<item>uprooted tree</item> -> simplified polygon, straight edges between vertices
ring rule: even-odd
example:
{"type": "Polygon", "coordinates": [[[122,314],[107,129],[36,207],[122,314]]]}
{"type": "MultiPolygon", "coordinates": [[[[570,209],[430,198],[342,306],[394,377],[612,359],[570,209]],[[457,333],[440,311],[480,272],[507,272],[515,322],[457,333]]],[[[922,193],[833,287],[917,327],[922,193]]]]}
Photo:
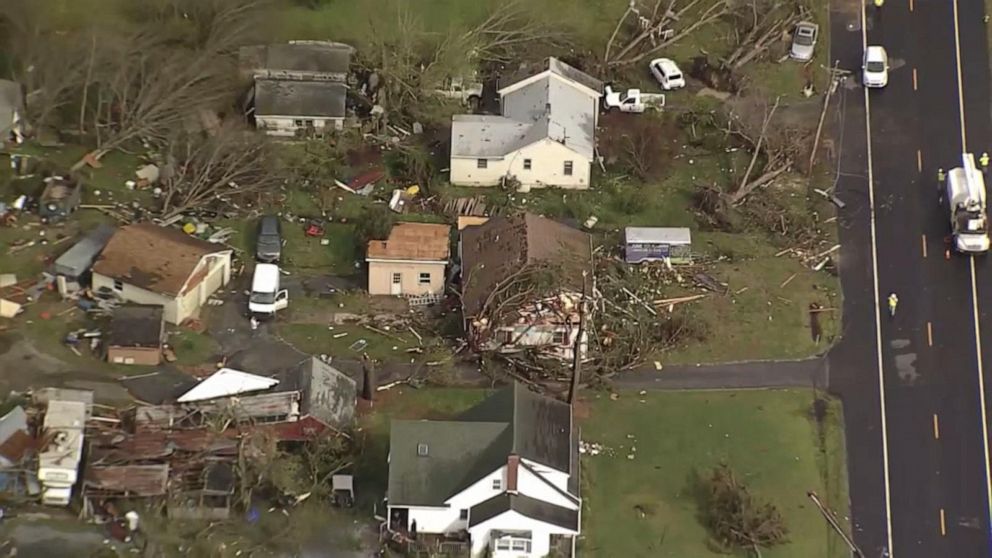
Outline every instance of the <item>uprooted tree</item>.
{"type": "Polygon", "coordinates": [[[601,131],[598,140],[599,147],[608,164],[619,163],[619,168],[631,173],[641,180],[656,179],[667,168],[672,156],[673,147],[672,138],[676,137],[673,122],[663,115],[653,114],[644,114],[631,119],[629,114],[611,113],[601,117],[601,131]]]}
{"type": "Polygon", "coordinates": [[[722,463],[714,468],[709,474],[699,479],[701,496],[701,515],[716,544],[727,551],[750,551],[760,558],[761,549],[784,543],[788,533],[785,521],[777,507],[754,497],[729,465],[722,463]]]}

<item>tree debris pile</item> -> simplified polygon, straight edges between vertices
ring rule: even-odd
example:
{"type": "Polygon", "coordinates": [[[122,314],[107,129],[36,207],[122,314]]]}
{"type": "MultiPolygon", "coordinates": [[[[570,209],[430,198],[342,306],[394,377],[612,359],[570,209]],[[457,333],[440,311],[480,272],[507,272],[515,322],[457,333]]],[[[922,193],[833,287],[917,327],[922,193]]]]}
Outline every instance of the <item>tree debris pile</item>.
{"type": "Polygon", "coordinates": [[[753,551],[757,556],[761,556],[760,549],[770,547],[785,542],[788,532],[783,516],[775,505],[760,500],[751,494],[748,488],[738,478],[736,473],[725,463],[717,466],[706,476],[699,479],[700,505],[704,521],[711,533],[714,543],[726,552],[741,551],[753,551]]]}
{"type": "Polygon", "coordinates": [[[602,377],[609,377],[620,371],[638,366],[664,352],[691,340],[702,341],[706,338],[707,325],[694,316],[690,303],[701,301],[710,296],[723,296],[725,287],[706,272],[705,259],[697,259],[693,265],[670,267],[658,262],[633,266],[624,262],[617,251],[597,260],[597,305],[595,327],[589,329],[596,367],[602,377]]]}

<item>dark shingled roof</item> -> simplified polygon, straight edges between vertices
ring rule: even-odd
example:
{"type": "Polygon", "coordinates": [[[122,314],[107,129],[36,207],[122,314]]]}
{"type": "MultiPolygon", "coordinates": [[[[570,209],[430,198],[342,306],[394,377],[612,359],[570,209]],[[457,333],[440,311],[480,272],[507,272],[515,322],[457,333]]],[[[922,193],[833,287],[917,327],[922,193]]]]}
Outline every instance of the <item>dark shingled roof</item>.
{"type": "Polygon", "coordinates": [[[108,345],[112,347],[136,347],[153,348],[160,347],[162,343],[164,327],[163,318],[163,306],[129,304],[121,306],[115,310],[111,322],[111,329],[108,341],[108,345]]]}
{"type": "Polygon", "coordinates": [[[563,224],[529,213],[524,213],[508,217],[502,216],[495,217],[481,225],[467,227],[461,232],[462,252],[463,309],[466,317],[474,316],[480,311],[487,297],[501,283],[526,264],[541,261],[559,262],[565,265],[562,271],[568,276],[563,279],[579,291],[582,286],[581,270],[591,268],[592,249],[590,236],[586,233],[563,224]]]}
{"type": "Polygon", "coordinates": [[[509,511],[514,511],[531,519],[559,526],[574,531],[578,531],[578,510],[572,510],[520,494],[502,493],[478,504],[470,508],[469,515],[469,527],[475,526],[509,511]]]}
{"type": "Polygon", "coordinates": [[[260,116],[315,117],[343,118],[346,112],[345,107],[347,86],[339,83],[323,81],[309,81],[257,79],[255,83],[255,113],[260,116]]]}
{"type": "Polygon", "coordinates": [[[425,421],[395,420],[391,427],[388,499],[391,505],[439,505],[480,478],[504,465],[511,454],[572,475],[571,446],[577,443],[572,437],[570,407],[565,403],[530,392],[521,384],[515,383],[491,396],[454,420],[448,421],[425,421]],[[427,456],[418,455],[418,447],[422,444],[427,446],[427,456]]]}
{"type": "Polygon", "coordinates": [[[340,74],[344,75],[348,74],[352,47],[340,43],[334,44],[299,43],[295,44],[282,44],[260,45],[242,47],[239,52],[240,63],[242,68],[256,72],[267,71],[275,73],[284,72],[310,74],[340,74]]]}

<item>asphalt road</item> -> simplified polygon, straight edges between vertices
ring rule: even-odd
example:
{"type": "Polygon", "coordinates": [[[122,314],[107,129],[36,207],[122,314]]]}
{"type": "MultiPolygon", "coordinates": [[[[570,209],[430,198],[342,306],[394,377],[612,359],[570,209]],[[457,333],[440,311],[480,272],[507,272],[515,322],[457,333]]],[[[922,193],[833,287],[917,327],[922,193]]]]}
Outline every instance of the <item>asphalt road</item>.
{"type": "MultiPolygon", "coordinates": [[[[860,88],[845,89],[838,124],[844,128],[838,196],[849,204],[841,217],[842,271],[846,299],[844,340],[831,355],[831,386],[845,399],[853,516],[856,540],[869,558],[889,547],[892,557],[990,556],[988,482],[982,389],[992,387],[980,374],[992,366],[992,317],[981,310],[976,330],[976,310],[992,304],[992,269],[985,259],[976,260],[977,302],[972,291],[972,260],[955,255],[945,259],[946,214],[937,204],[937,169],[958,166],[964,148],[981,153],[990,143],[988,58],[981,0],[957,0],[967,146],[963,145],[955,35],[955,3],[951,0],[889,0],[881,11],[868,9],[867,43],[886,46],[892,67],[887,88],[869,92],[867,104],[860,88]],[[883,313],[877,333],[869,197],[873,188],[878,297],[884,300],[890,291],[900,294],[899,312],[893,319],[883,313]],[[871,184],[866,146],[871,143],[871,184]]],[[[863,44],[858,3],[836,0],[832,12],[833,58],[858,75],[863,44]]]]}

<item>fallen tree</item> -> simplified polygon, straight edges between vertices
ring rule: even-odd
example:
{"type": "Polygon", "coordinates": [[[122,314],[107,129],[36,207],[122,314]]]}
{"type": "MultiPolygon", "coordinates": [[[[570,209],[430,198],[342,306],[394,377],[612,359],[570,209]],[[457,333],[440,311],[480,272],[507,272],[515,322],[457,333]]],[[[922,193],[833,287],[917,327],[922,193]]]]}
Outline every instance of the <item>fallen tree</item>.
{"type": "Polygon", "coordinates": [[[728,14],[731,6],[730,0],[655,0],[650,8],[646,8],[647,0],[632,0],[618,20],[605,48],[603,63],[607,68],[625,66],[637,63],[681,41],[702,27],[715,23],[728,14]]]}

